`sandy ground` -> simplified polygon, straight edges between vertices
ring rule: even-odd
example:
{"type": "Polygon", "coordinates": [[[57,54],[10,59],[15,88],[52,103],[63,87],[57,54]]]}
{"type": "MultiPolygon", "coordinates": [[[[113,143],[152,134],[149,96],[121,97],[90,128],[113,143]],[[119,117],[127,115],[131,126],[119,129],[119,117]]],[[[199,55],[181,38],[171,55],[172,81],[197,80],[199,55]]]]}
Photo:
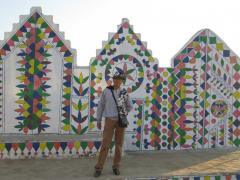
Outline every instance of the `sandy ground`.
{"type": "MultiPolygon", "coordinates": [[[[240,174],[240,149],[233,149],[213,150],[194,151],[176,151],[172,152],[168,151],[155,152],[127,152],[122,161],[121,176],[113,176],[111,168],[112,158],[108,158],[105,165],[102,176],[97,179],[108,180],[112,179],[116,180],[129,179],[146,179],[170,176],[182,176],[193,175],[198,176],[202,175],[229,174],[240,174]]],[[[75,180],[79,179],[84,180],[96,179],[93,176],[94,169],[93,168],[98,157],[84,157],[77,159],[61,159],[49,160],[41,159],[37,160],[33,159],[25,160],[0,160],[0,180],[75,180]]]]}

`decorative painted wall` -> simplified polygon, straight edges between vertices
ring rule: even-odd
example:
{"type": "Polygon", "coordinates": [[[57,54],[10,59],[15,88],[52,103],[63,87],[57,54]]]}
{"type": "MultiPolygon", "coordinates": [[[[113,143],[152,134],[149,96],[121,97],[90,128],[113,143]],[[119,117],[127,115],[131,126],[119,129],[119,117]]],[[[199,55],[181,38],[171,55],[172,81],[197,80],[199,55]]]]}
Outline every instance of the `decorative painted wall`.
{"type": "Polygon", "coordinates": [[[153,91],[153,82],[150,80],[153,78],[154,68],[158,65],[158,61],[151,56],[151,52],[147,48],[146,43],[142,42],[139,34],[135,34],[132,27],[129,23],[127,19],[123,19],[122,23],[118,28],[117,33],[110,33],[108,42],[103,42],[103,48],[97,51],[96,57],[91,59],[90,68],[90,119],[90,131],[96,131],[96,112],[99,99],[103,89],[112,83],[112,75],[117,71],[123,70],[127,76],[127,80],[123,83],[123,87],[126,88],[132,100],[134,107],[132,111],[128,116],[130,124],[126,131],[127,149],[132,150],[153,149],[153,146],[148,145],[152,138],[152,134],[148,132],[147,127],[151,124],[149,123],[152,119],[152,102],[151,102],[153,91]]]}
{"type": "Polygon", "coordinates": [[[72,111],[71,109],[72,114],[70,126],[66,123],[66,124],[65,128],[69,126],[70,127],[63,130],[65,130],[72,134],[78,134],[80,135],[85,133],[88,131],[89,123],[88,119],[89,109],[89,68],[79,67],[75,67],[77,68],[74,68],[73,85],[72,100],[72,111]]]}
{"type": "Polygon", "coordinates": [[[240,96],[239,91],[240,86],[239,81],[239,62],[239,58],[215,33],[208,29],[204,29],[197,33],[177,55],[173,59],[174,72],[173,74],[178,81],[175,89],[174,98],[174,102],[175,106],[174,111],[175,116],[174,121],[175,143],[174,148],[178,149],[187,148],[207,148],[229,146],[240,147],[240,121],[239,100],[240,96]]]}
{"type": "MultiPolygon", "coordinates": [[[[172,59],[172,67],[162,68],[158,66],[158,60],[151,55],[151,51],[147,49],[147,43],[141,41],[140,34],[135,33],[132,27],[127,19],[123,19],[116,33],[109,33],[109,39],[103,42],[103,47],[97,51],[96,57],[91,59],[89,67],[80,67],[75,65],[76,59],[76,51],[70,47],[70,42],[64,39],[64,33],[59,32],[58,25],[54,24],[51,16],[43,15],[40,8],[32,8],[30,15],[21,17],[19,23],[14,25],[13,31],[5,36],[5,40],[0,43],[0,132],[3,139],[0,143],[1,158],[34,158],[47,157],[51,158],[72,156],[95,155],[101,145],[99,131],[96,127],[96,112],[99,99],[104,88],[112,83],[112,75],[117,71],[123,71],[128,75],[124,85],[130,96],[133,105],[133,109],[128,116],[131,125],[126,129],[125,142],[125,150],[162,150],[198,149],[222,147],[240,147],[240,112],[239,108],[240,68],[239,57],[211,30],[205,29],[198,32],[190,40],[172,59]]],[[[115,147],[113,142],[111,150],[115,147]]]]}
{"type": "Polygon", "coordinates": [[[1,132],[6,133],[37,134],[44,133],[61,133],[64,128],[64,122],[70,121],[71,117],[70,109],[72,78],[72,65],[74,58],[73,52],[64,41],[61,33],[57,34],[50,22],[43,16],[39,10],[33,10],[29,16],[22,18],[20,23],[14,27],[13,33],[9,34],[0,50],[0,55],[2,68],[1,69],[3,80],[1,86],[3,91],[1,95],[3,110],[1,114],[3,116],[1,132]]]}

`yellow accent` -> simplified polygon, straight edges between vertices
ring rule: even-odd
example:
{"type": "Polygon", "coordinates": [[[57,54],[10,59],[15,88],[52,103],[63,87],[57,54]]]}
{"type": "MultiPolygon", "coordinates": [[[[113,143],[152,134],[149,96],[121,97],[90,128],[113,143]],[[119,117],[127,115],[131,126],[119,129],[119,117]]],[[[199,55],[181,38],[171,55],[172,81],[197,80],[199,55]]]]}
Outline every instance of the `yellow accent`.
{"type": "Polygon", "coordinates": [[[63,92],[64,91],[66,93],[71,93],[71,88],[64,88],[63,92]]]}
{"type": "Polygon", "coordinates": [[[195,47],[200,43],[197,42],[192,42],[192,46],[195,47]]]}
{"type": "Polygon", "coordinates": [[[5,148],[5,144],[4,143],[0,143],[0,151],[2,152],[5,148]]]}
{"type": "Polygon", "coordinates": [[[139,118],[137,121],[137,125],[140,126],[142,125],[142,122],[139,118]]]}
{"type": "Polygon", "coordinates": [[[45,39],[45,33],[41,33],[38,35],[40,38],[41,39],[45,39]]]}
{"type": "Polygon", "coordinates": [[[24,103],[23,106],[23,107],[26,111],[30,106],[28,103],[24,103]]]}
{"type": "Polygon", "coordinates": [[[162,103],[165,107],[167,105],[167,101],[163,101],[162,103]]]}
{"type": "Polygon", "coordinates": [[[42,70],[43,66],[43,64],[39,64],[38,67],[39,70],[42,70]]]}
{"type": "Polygon", "coordinates": [[[42,105],[44,106],[50,102],[46,101],[47,100],[43,98],[41,101],[42,105]]]}
{"type": "Polygon", "coordinates": [[[157,95],[157,94],[158,93],[154,92],[151,94],[153,99],[155,99],[157,95]]]}
{"type": "Polygon", "coordinates": [[[39,17],[37,23],[38,24],[42,24],[44,21],[45,20],[41,17],[39,17]]]}
{"type": "Polygon", "coordinates": [[[166,77],[168,76],[168,72],[164,71],[166,72],[163,72],[163,76],[166,77]]]}
{"type": "Polygon", "coordinates": [[[63,59],[68,62],[72,62],[73,60],[73,56],[70,56],[63,59]]]}
{"type": "Polygon", "coordinates": [[[42,113],[43,112],[39,111],[36,113],[37,117],[41,117],[42,115],[42,113]]]}
{"type": "Polygon", "coordinates": [[[144,72],[139,72],[139,77],[144,77],[144,72]]]}
{"type": "Polygon", "coordinates": [[[17,104],[25,104],[25,101],[23,100],[19,100],[15,101],[17,104]]]}
{"type": "Polygon", "coordinates": [[[176,103],[178,106],[178,108],[181,104],[181,100],[177,100],[176,103]]]}
{"type": "Polygon", "coordinates": [[[185,90],[186,92],[186,87],[182,86],[180,90],[180,97],[181,99],[185,98],[185,93],[186,95],[185,90]]]}
{"type": "Polygon", "coordinates": [[[81,143],[79,141],[75,141],[77,142],[74,142],[74,146],[76,150],[79,150],[81,146],[81,143]]]}
{"type": "Polygon", "coordinates": [[[28,46],[25,44],[18,44],[17,47],[20,48],[26,48],[28,46]]]}
{"type": "Polygon", "coordinates": [[[63,130],[66,131],[70,131],[70,125],[64,125],[63,130]]]}
{"type": "Polygon", "coordinates": [[[79,76],[80,85],[81,83],[82,85],[83,80],[83,76],[82,71],[79,76]]]}
{"type": "Polygon", "coordinates": [[[190,139],[194,138],[190,135],[185,135],[185,137],[184,135],[185,139],[190,139]]]}
{"type": "Polygon", "coordinates": [[[19,80],[22,82],[26,79],[26,76],[25,75],[22,75],[17,77],[15,78],[19,80]]]}
{"type": "Polygon", "coordinates": [[[89,128],[92,129],[95,127],[94,123],[90,123],[89,128]]]}
{"type": "Polygon", "coordinates": [[[96,72],[96,68],[93,66],[92,65],[90,69],[91,73],[95,73],[96,72]]]}
{"type": "Polygon", "coordinates": [[[154,58],[151,56],[149,58],[148,56],[148,60],[151,62],[154,62],[154,58]]]}
{"type": "Polygon", "coordinates": [[[101,82],[103,75],[102,73],[98,73],[96,81],[98,84],[101,83],[101,82]]]}
{"type": "Polygon", "coordinates": [[[186,87],[185,86],[181,86],[180,91],[185,91],[186,89],[186,87]]]}
{"type": "Polygon", "coordinates": [[[203,99],[205,95],[205,94],[203,91],[201,94],[200,92],[200,95],[203,99]]]}
{"type": "Polygon", "coordinates": [[[168,82],[171,82],[172,81],[172,77],[171,76],[168,78],[168,82]]]}
{"type": "Polygon", "coordinates": [[[99,84],[101,83],[101,79],[96,79],[96,83],[99,84]]]}
{"type": "Polygon", "coordinates": [[[209,107],[210,103],[209,105],[208,101],[205,101],[205,106],[206,108],[209,107]]]}
{"type": "Polygon", "coordinates": [[[168,107],[169,110],[170,108],[171,110],[172,106],[169,102],[168,107]]]}
{"type": "Polygon", "coordinates": [[[41,141],[40,146],[41,151],[44,151],[46,147],[46,142],[42,142],[41,141]]]}
{"type": "Polygon", "coordinates": [[[223,43],[218,43],[217,42],[216,47],[219,52],[221,50],[222,52],[223,48],[223,43]]]}
{"type": "Polygon", "coordinates": [[[52,46],[51,44],[48,44],[44,46],[45,49],[49,49],[53,47],[52,46]]]}
{"type": "Polygon", "coordinates": [[[185,74],[184,79],[191,79],[193,77],[190,75],[186,75],[185,74]]]}
{"type": "Polygon", "coordinates": [[[26,111],[24,111],[23,114],[24,117],[28,117],[30,114],[26,111]]]}
{"type": "Polygon", "coordinates": [[[104,47],[104,49],[109,50],[111,46],[108,44],[104,47]]]}
{"type": "Polygon", "coordinates": [[[184,115],[188,117],[190,116],[194,116],[192,115],[194,114],[185,112],[184,115]]]}
{"type": "Polygon", "coordinates": [[[147,108],[150,104],[150,102],[149,97],[146,97],[145,102],[147,108]]]}
{"type": "Polygon", "coordinates": [[[34,73],[34,59],[31,59],[29,63],[31,66],[29,69],[29,73],[32,74],[34,73]]]}
{"type": "Polygon", "coordinates": [[[134,40],[129,37],[131,36],[127,36],[126,38],[129,44],[130,42],[131,45],[135,45],[135,42],[133,41],[134,40]]]}
{"type": "Polygon", "coordinates": [[[206,176],[205,175],[204,180],[210,180],[211,179],[210,176],[206,176]]]}
{"type": "Polygon", "coordinates": [[[233,93],[233,96],[237,99],[239,99],[240,97],[240,92],[239,91],[235,91],[237,92],[233,93]]]}
{"type": "Polygon", "coordinates": [[[82,105],[81,110],[81,111],[85,110],[88,106],[88,103],[86,103],[82,105]]]}
{"type": "Polygon", "coordinates": [[[78,105],[76,103],[72,102],[72,105],[75,110],[79,111],[78,105]]]}
{"type": "Polygon", "coordinates": [[[33,59],[31,59],[29,63],[31,66],[35,66],[34,65],[35,60],[33,59]]]}

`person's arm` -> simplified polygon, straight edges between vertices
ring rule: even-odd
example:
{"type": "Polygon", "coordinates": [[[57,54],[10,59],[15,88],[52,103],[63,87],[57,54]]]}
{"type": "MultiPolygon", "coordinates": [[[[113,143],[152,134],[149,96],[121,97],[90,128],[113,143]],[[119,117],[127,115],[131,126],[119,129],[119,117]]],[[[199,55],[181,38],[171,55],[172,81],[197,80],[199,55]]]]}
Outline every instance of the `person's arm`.
{"type": "Polygon", "coordinates": [[[105,105],[105,93],[104,92],[106,91],[103,91],[103,92],[100,98],[97,109],[97,121],[99,124],[102,120],[102,117],[105,105]]]}

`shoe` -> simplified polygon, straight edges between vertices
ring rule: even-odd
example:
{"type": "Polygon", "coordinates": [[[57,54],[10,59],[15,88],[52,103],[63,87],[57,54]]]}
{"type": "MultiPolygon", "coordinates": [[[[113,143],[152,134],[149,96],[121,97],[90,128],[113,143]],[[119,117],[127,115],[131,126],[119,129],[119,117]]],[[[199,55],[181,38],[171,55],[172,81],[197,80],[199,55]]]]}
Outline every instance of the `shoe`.
{"type": "Polygon", "coordinates": [[[113,169],[113,174],[116,175],[120,175],[120,173],[119,169],[113,169]]]}
{"type": "Polygon", "coordinates": [[[99,177],[101,175],[101,171],[99,170],[95,170],[94,177],[99,177]]]}

